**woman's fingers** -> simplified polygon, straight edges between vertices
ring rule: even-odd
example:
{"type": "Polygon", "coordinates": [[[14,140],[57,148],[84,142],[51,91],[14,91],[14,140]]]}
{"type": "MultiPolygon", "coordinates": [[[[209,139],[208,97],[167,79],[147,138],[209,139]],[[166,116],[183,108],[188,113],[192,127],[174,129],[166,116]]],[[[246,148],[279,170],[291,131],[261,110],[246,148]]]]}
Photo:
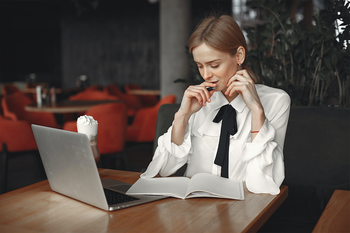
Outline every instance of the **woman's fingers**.
{"type": "Polygon", "coordinates": [[[227,86],[230,86],[233,82],[237,82],[238,81],[242,82],[246,81],[253,85],[254,85],[254,82],[252,78],[251,78],[246,70],[239,70],[241,71],[237,71],[235,75],[228,81],[227,86]]]}
{"type": "Polygon", "coordinates": [[[190,86],[187,90],[189,99],[190,98],[195,98],[197,99],[199,104],[204,105],[208,101],[210,97],[208,91],[204,88],[206,87],[200,86],[190,86]]]}
{"type": "Polygon", "coordinates": [[[235,81],[234,83],[233,81],[227,89],[225,93],[225,95],[227,95],[231,96],[235,93],[233,92],[239,92],[237,93],[242,94],[242,92],[244,92],[249,89],[249,83],[240,81],[235,81]]]}
{"type": "Polygon", "coordinates": [[[224,93],[227,95],[228,95],[232,96],[235,91],[238,91],[241,95],[243,91],[254,88],[255,90],[255,85],[253,79],[251,78],[246,70],[239,70],[241,71],[237,71],[233,77],[228,81],[227,86],[228,87],[226,92],[224,93]]]}
{"type": "MultiPolygon", "coordinates": [[[[201,84],[196,86],[190,86],[188,89],[192,91],[194,93],[196,93],[200,94],[202,98],[201,99],[202,104],[205,105],[206,105],[206,102],[210,102],[210,97],[212,96],[215,91],[215,89],[210,90],[206,89],[209,87],[214,88],[216,87],[216,84],[204,82],[204,83],[201,84]]],[[[199,96],[196,94],[195,95],[194,97],[199,96]]]]}
{"type": "Polygon", "coordinates": [[[216,87],[216,84],[205,82],[201,84],[196,86],[193,85],[188,87],[184,93],[180,108],[183,114],[188,114],[190,115],[198,111],[201,107],[205,106],[207,102],[210,102],[210,98],[216,90],[209,91],[205,88],[210,87],[216,87]]]}

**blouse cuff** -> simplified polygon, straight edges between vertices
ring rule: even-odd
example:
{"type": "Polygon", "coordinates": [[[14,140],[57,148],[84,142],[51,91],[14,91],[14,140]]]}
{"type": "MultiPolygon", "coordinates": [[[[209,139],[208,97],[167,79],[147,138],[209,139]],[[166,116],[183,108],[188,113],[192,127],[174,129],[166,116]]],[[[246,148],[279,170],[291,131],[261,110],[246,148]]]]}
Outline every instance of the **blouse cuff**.
{"type": "Polygon", "coordinates": [[[252,159],[262,153],[266,148],[268,143],[272,141],[275,137],[275,130],[268,120],[266,119],[262,127],[259,132],[254,139],[253,142],[247,142],[243,145],[242,152],[243,155],[242,158],[243,161],[246,162],[252,159]]]}
{"type": "Polygon", "coordinates": [[[261,170],[260,169],[259,163],[257,159],[253,159],[249,164],[247,167],[246,186],[249,191],[257,194],[262,193],[268,193],[272,195],[276,195],[280,193],[280,189],[278,184],[274,181],[272,177],[266,174],[261,170]]]}
{"type": "Polygon", "coordinates": [[[187,125],[185,132],[184,139],[183,143],[180,145],[176,145],[175,143],[171,142],[172,126],[168,129],[167,133],[164,134],[162,138],[161,136],[158,141],[158,145],[164,145],[160,147],[160,152],[162,153],[166,152],[163,150],[165,150],[173,156],[177,158],[182,158],[188,155],[191,149],[191,142],[189,130],[189,126],[187,125]]]}
{"type": "MultiPolygon", "coordinates": [[[[146,170],[140,177],[154,177],[159,173],[163,171],[168,162],[171,163],[175,160],[183,160],[190,153],[191,147],[190,132],[189,134],[188,126],[186,129],[183,143],[179,146],[171,142],[171,138],[172,126],[171,126],[166,133],[158,138],[158,146],[155,152],[152,160],[146,170]]],[[[164,174],[170,173],[167,170],[164,174]]],[[[174,167],[176,167],[175,165],[174,163],[174,167]]]]}

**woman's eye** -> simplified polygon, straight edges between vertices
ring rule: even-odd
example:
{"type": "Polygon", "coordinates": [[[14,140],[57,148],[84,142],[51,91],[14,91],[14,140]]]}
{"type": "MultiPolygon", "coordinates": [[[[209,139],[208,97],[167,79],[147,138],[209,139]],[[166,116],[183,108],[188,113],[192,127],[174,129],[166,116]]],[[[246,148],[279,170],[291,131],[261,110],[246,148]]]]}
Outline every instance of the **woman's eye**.
{"type": "Polygon", "coordinates": [[[218,68],[220,66],[218,65],[214,65],[216,66],[211,66],[211,68],[218,68]]]}

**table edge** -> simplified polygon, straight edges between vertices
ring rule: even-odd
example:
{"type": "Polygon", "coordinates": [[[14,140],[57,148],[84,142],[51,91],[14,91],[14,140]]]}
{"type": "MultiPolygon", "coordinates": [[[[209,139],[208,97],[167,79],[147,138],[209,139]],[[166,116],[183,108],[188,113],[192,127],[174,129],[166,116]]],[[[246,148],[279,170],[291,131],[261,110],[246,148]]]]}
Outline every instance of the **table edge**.
{"type": "Polygon", "coordinates": [[[256,217],[254,221],[253,221],[247,226],[243,232],[257,232],[266,222],[272,215],[280,206],[283,202],[287,199],[289,190],[288,186],[284,185],[283,184],[280,188],[280,193],[275,196],[276,200],[271,201],[260,214],[256,217]]]}

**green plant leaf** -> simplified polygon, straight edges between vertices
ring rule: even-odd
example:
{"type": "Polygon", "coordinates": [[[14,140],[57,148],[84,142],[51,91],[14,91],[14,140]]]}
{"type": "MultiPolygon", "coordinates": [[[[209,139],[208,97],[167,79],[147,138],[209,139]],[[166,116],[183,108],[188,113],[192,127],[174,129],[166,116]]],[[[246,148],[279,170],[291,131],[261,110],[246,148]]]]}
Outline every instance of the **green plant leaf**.
{"type": "MultiPolygon", "coordinates": [[[[252,69],[263,79],[263,83],[273,86],[277,86],[291,94],[293,102],[302,105],[309,105],[310,102],[315,105],[321,105],[325,100],[314,95],[314,101],[309,101],[310,91],[314,84],[314,74],[316,70],[319,78],[322,85],[317,86],[319,93],[328,93],[329,89],[323,89],[330,85],[327,83],[334,78],[334,71],[337,69],[342,80],[347,76],[347,82],[342,82],[342,89],[345,90],[350,81],[349,77],[350,73],[350,24],[350,2],[346,3],[344,0],[326,1],[324,10],[319,10],[314,13],[313,18],[315,22],[310,30],[306,30],[306,25],[304,20],[297,23],[289,20],[289,10],[285,6],[286,0],[275,1],[263,0],[257,1],[248,1],[250,6],[254,5],[258,7],[263,25],[258,26],[247,33],[253,48],[248,53],[247,59],[252,69]],[[336,37],[334,23],[337,19],[342,19],[343,23],[344,31],[336,37]],[[317,67],[319,59],[322,59],[321,67],[317,67]],[[290,79],[293,71],[293,86],[290,79]],[[349,49],[345,49],[345,45],[346,43],[349,49]]],[[[345,94],[347,101],[342,101],[350,106],[350,94],[345,94]]],[[[336,84],[334,89],[339,88],[336,84]]]]}
{"type": "Polygon", "coordinates": [[[324,57],[324,62],[326,66],[329,70],[332,70],[331,59],[328,57],[324,57]]]}
{"type": "Polygon", "coordinates": [[[338,61],[337,53],[335,50],[332,54],[332,65],[335,66],[336,65],[338,61]]]}

